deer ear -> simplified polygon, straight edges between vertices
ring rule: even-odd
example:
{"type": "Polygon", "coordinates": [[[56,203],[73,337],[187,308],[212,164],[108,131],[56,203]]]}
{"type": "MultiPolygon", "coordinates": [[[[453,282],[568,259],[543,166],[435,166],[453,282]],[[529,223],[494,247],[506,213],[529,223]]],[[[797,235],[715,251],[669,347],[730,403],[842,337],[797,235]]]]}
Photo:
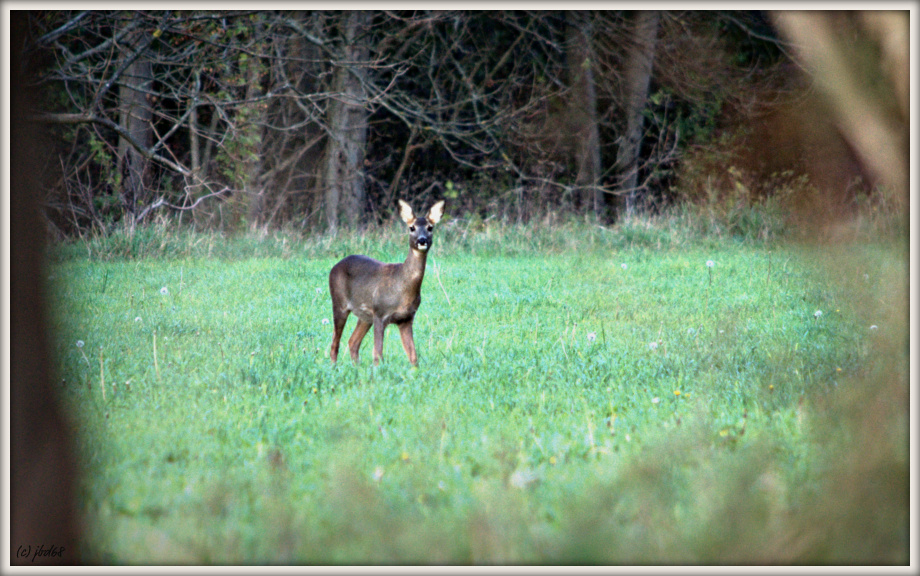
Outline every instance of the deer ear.
{"type": "Polygon", "coordinates": [[[408,225],[412,225],[415,221],[416,218],[410,205],[404,201],[400,199],[398,203],[400,210],[399,214],[401,219],[408,225]]]}
{"type": "Polygon", "coordinates": [[[445,202],[444,200],[440,200],[431,207],[426,218],[427,218],[428,222],[434,225],[439,222],[443,215],[443,211],[445,202]]]}

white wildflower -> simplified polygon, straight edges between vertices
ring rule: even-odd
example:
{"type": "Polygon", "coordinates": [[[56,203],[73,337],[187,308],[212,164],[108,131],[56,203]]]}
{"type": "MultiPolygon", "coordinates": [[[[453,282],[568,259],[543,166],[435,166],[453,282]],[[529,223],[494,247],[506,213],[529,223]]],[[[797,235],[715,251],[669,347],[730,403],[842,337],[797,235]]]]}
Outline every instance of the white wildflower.
{"type": "Polygon", "coordinates": [[[512,486],[519,489],[524,489],[539,479],[538,475],[531,469],[516,470],[511,476],[509,481],[512,486]]]}

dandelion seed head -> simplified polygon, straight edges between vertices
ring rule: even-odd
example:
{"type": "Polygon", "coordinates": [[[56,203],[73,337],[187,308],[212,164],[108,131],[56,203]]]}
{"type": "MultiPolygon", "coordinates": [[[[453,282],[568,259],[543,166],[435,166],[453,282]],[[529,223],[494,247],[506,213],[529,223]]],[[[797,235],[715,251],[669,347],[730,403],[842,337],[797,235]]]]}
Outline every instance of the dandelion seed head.
{"type": "Polygon", "coordinates": [[[654,404],[658,404],[660,402],[660,398],[656,396],[650,401],[654,404]]]}
{"type": "Polygon", "coordinates": [[[594,342],[596,339],[596,332],[590,332],[587,334],[587,338],[590,342],[594,342]]]}
{"type": "Polygon", "coordinates": [[[714,267],[714,261],[710,260],[707,260],[706,263],[707,268],[711,268],[714,267]]]}
{"type": "Polygon", "coordinates": [[[869,329],[872,331],[876,331],[878,330],[878,326],[876,325],[871,325],[869,329]]]}
{"type": "Polygon", "coordinates": [[[382,477],[384,474],[384,470],[382,466],[377,466],[374,470],[372,477],[374,482],[379,482],[382,477]]]}
{"type": "Polygon", "coordinates": [[[76,345],[79,349],[80,348],[84,347],[85,343],[81,340],[77,340],[76,345]]]}
{"type": "Polygon", "coordinates": [[[821,317],[823,314],[823,312],[819,309],[814,312],[814,317],[817,318],[821,317]]]}
{"type": "Polygon", "coordinates": [[[167,295],[168,293],[168,288],[165,286],[163,286],[160,290],[160,294],[163,295],[167,295]]]}
{"type": "Polygon", "coordinates": [[[322,288],[316,287],[315,290],[317,294],[321,294],[322,292],[322,288]]]}
{"type": "Polygon", "coordinates": [[[648,344],[649,349],[654,350],[656,350],[658,347],[658,342],[653,341],[648,344]]]}
{"type": "Polygon", "coordinates": [[[327,325],[331,322],[328,319],[324,318],[321,322],[322,325],[327,325]]]}
{"type": "Polygon", "coordinates": [[[137,323],[142,321],[142,319],[139,315],[138,317],[135,317],[134,322],[137,323]]]}
{"type": "Polygon", "coordinates": [[[622,269],[625,270],[627,269],[627,265],[626,263],[622,263],[621,266],[622,269]]]}

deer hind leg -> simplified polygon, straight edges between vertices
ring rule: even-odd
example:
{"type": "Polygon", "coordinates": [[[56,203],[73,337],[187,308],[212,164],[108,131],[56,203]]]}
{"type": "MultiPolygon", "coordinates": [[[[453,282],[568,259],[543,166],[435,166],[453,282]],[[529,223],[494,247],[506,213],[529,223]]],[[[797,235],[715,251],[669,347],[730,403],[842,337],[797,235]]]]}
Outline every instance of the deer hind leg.
{"type": "Polygon", "coordinates": [[[371,324],[359,319],[354,331],[348,341],[348,345],[351,357],[354,363],[358,364],[358,354],[363,339],[370,328],[371,324]]]}
{"type": "Polygon", "coordinates": [[[410,362],[413,366],[417,366],[417,357],[414,342],[412,323],[409,321],[398,326],[403,347],[410,362]]]}
{"type": "Polygon", "coordinates": [[[330,358],[333,363],[337,362],[340,340],[343,333],[347,318],[349,313],[346,309],[345,311],[340,311],[334,308],[333,313],[333,320],[334,328],[333,339],[330,351],[330,358]]]}

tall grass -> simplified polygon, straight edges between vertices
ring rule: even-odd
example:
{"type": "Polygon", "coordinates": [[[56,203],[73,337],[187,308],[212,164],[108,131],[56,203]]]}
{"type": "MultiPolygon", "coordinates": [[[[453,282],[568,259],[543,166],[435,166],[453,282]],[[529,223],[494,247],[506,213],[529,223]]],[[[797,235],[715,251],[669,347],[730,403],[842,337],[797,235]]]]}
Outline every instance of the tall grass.
{"type": "MultiPolygon", "coordinates": [[[[724,203],[722,197],[714,197],[707,202],[678,204],[657,215],[640,215],[626,218],[612,226],[604,226],[576,217],[561,218],[554,214],[526,223],[507,220],[458,217],[449,213],[438,229],[439,252],[443,255],[464,254],[490,255],[551,254],[584,251],[638,248],[671,249],[689,245],[716,245],[725,241],[746,245],[797,242],[815,243],[814,227],[796,225],[787,206],[792,190],[781,191],[761,201],[752,201],[746,193],[724,203]]],[[[135,227],[126,225],[105,231],[95,231],[57,244],[49,256],[55,260],[84,257],[94,261],[154,258],[160,259],[201,258],[228,260],[265,257],[290,258],[320,258],[332,255],[376,252],[386,259],[395,260],[404,258],[405,241],[402,225],[395,214],[390,223],[380,226],[371,224],[362,230],[333,236],[313,233],[291,226],[278,230],[251,232],[237,232],[215,229],[197,230],[167,218],[160,218],[146,225],[135,227]]],[[[909,230],[907,220],[879,195],[875,200],[862,199],[859,208],[845,225],[822,231],[818,238],[859,242],[901,242],[909,230]]]]}
{"type": "Polygon", "coordinates": [[[602,227],[577,221],[549,225],[449,220],[437,230],[415,330],[421,368],[410,370],[394,333],[388,334],[382,366],[372,368],[366,342],[360,366],[329,364],[330,316],[326,276],[336,259],[353,252],[397,262],[405,257],[406,237],[400,225],[332,238],[304,238],[292,230],[238,238],[161,226],[56,248],[53,269],[55,327],[61,384],[79,428],[84,477],[80,497],[89,529],[88,560],[109,563],[601,563],[903,563],[907,561],[907,402],[906,249],[886,236],[858,244],[795,244],[770,233],[719,233],[697,213],[681,212],[602,227]]]}
{"type": "MultiPolygon", "coordinates": [[[[61,261],[78,258],[100,261],[199,258],[229,260],[266,257],[287,258],[317,258],[354,253],[378,253],[383,259],[395,260],[405,258],[405,240],[403,226],[394,215],[392,223],[381,226],[369,225],[363,230],[337,235],[309,234],[293,227],[263,232],[231,232],[220,230],[196,230],[167,219],[136,227],[123,226],[106,232],[94,232],[56,244],[50,254],[51,259],[61,261]]],[[[449,213],[438,229],[439,254],[515,255],[546,254],[638,247],[665,249],[726,236],[740,242],[761,242],[763,238],[775,238],[779,229],[772,223],[763,225],[763,230],[746,230],[752,233],[718,234],[726,226],[702,211],[679,208],[660,216],[640,216],[631,218],[613,227],[606,227],[572,217],[562,220],[551,218],[524,224],[505,220],[452,217],[449,213]]]]}

